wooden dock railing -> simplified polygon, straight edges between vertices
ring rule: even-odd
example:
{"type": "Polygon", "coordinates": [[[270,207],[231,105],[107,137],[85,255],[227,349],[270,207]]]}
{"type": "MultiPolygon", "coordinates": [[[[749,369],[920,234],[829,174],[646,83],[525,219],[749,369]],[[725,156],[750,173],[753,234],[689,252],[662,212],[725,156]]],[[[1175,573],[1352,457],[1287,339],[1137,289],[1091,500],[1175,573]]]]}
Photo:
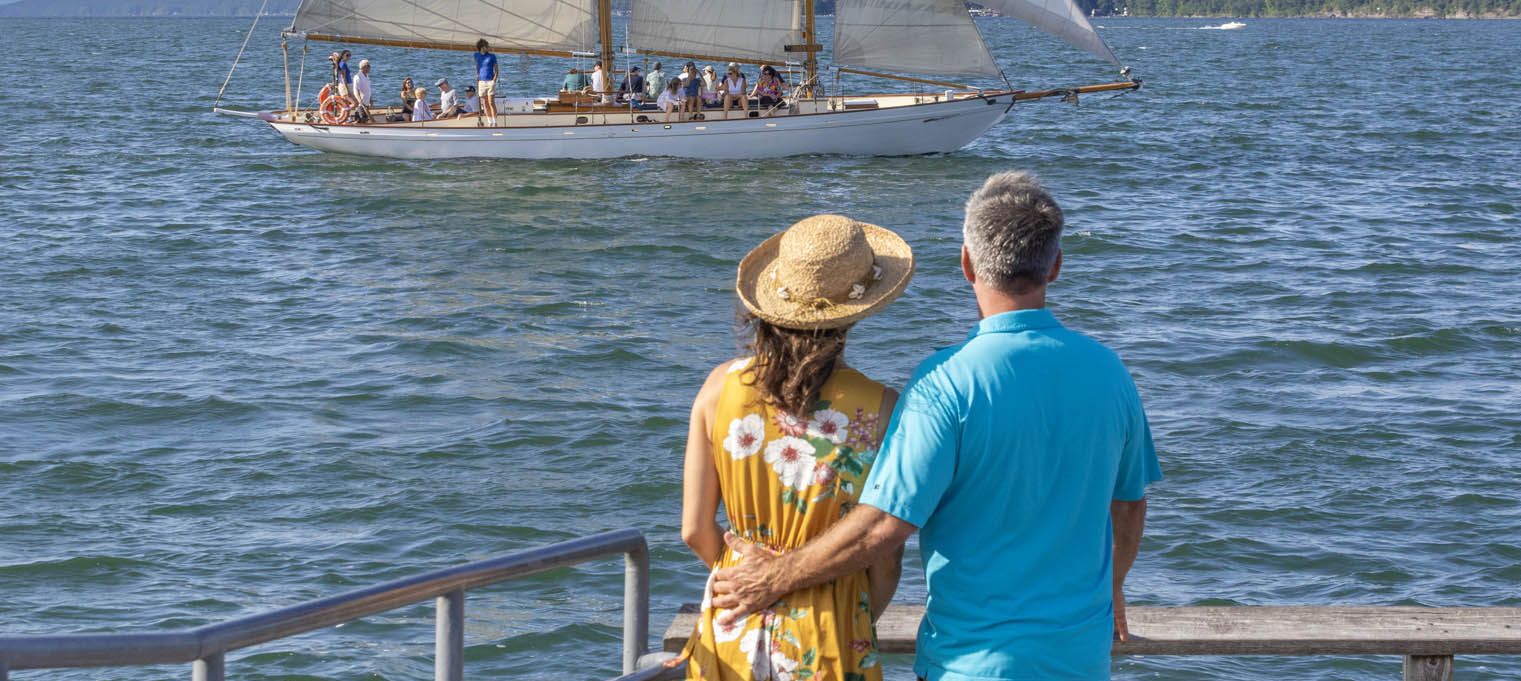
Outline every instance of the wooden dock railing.
{"type": "MultiPolygon", "coordinates": [[[[1455,655],[1521,655],[1521,607],[1472,608],[1299,606],[1131,607],[1126,610],[1132,640],[1115,644],[1112,654],[1157,656],[1184,655],[1292,655],[1297,656],[1398,655],[1404,658],[1404,681],[1452,681],[1455,655]]],[[[879,646],[884,653],[913,653],[923,606],[891,605],[878,622],[879,646]]],[[[695,624],[697,606],[684,606],[664,634],[663,649],[670,652],[680,652],[695,624]]]]}

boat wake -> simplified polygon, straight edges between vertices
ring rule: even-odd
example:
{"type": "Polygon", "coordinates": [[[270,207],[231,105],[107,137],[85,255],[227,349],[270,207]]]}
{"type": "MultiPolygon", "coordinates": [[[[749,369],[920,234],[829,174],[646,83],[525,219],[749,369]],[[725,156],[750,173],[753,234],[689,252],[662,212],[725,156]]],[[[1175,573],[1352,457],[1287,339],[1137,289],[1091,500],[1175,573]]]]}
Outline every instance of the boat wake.
{"type": "Polygon", "coordinates": [[[1234,21],[1215,26],[1208,26],[1200,27],[1200,30],[1237,30],[1245,28],[1246,24],[1241,22],[1234,22],[1234,21]]]}

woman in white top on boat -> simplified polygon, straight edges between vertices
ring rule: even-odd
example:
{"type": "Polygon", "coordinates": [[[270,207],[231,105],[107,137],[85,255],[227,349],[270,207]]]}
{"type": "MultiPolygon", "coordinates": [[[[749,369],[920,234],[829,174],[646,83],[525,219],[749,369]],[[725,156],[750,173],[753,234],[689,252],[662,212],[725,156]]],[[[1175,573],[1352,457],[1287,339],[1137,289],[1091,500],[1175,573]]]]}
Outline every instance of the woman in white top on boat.
{"type": "Polygon", "coordinates": [[[747,88],[747,80],[741,72],[738,63],[729,62],[726,75],[720,86],[720,91],[722,95],[725,120],[729,117],[730,104],[737,104],[743,118],[748,112],[747,88]]]}
{"type": "Polygon", "coordinates": [[[665,113],[665,121],[670,122],[671,114],[679,111],[683,103],[683,97],[681,93],[681,82],[679,78],[673,78],[666,82],[665,88],[660,94],[656,101],[656,105],[665,113]]]}

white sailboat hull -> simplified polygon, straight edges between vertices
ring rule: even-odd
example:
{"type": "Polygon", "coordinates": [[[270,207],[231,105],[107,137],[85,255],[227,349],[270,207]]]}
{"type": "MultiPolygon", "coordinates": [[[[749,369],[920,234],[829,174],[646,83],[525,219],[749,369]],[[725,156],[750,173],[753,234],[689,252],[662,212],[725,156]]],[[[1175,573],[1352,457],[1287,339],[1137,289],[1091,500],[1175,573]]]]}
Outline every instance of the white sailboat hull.
{"type": "Polygon", "coordinates": [[[949,152],[962,148],[999,122],[1013,106],[1013,94],[998,94],[892,107],[722,120],[716,112],[706,112],[710,120],[664,123],[662,113],[646,114],[654,122],[634,123],[632,115],[608,115],[604,124],[487,127],[391,125],[319,125],[281,120],[268,114],[264,119],[290,142],[329,152],[407,159],[498,158],[527,159],[585,159],[660,156],[712,159],[749,159],[814,154],[899,156],[949,152]]]}

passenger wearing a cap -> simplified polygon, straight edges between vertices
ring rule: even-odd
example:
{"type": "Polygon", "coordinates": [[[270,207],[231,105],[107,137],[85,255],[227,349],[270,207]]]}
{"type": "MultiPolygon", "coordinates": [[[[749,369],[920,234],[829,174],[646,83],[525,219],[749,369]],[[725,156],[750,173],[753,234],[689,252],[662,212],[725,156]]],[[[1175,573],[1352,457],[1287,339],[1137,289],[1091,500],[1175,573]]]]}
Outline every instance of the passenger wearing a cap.
{"type": "MultiPolygon", "coordinates": [[[[885,308],[905,290],[915,267],[909,244],[889,230],[834,214],[806,218],[752,250],[738,265],[736,288],[747,330],[747,356],[721,364],[710,372],[692,407],[684,465],[682,538],[707,568],[714,571],[740,563],[742,555],[728,548],[715,516],[721,501],[730,531],[775,553],[796,550],[838,523],[858,502],[898,394],[845,363],[844,351],[853,326],[885,308]]],[[[688,679],[767,679],[808,668],[815,679],[883,679],[872,623],[891,599],[900,576],[901,551],[891,553],[836,578],[782,595],[785,606],[718,627],[710,579],[699,620],[684,652],[688,679]]]]}
{"type": "Polygon", "coordinates": [[[480,113],[480,100],[477,94],[477,88],[473,85],[468,85],[465,90],[465,100],[463,106],[464,113],[471,114],[476,114],[480,113]]]}
{"type": "Polygon", "coordinates": [[[419,87],[414,90],[415,100],[412,104],[412,122],[419,122],[433,120],[434,116],[427,101],[427,88],[419,87]]]}
{"type": "Polygon", "coordinates": [[[359,61],[358,70],[352,77],[352,96],[360,107],[368,108],[372,106],[372,88],[370,78],[370,62],[367,58],[359,61]]]}
{"type": "Polygon", "coordinates": [[[459,93],[451,87],[446,79],[440,78],[434,85],[440,89],[440,105],[439,118],[446,118],[457,117],[462,113],[459,101],[459,93]]]}
{"type": "Polygon", "coordinates": [[[705,65],[702,70],[702,78],[700,90],[700,95],[703,107],[715,106],[720,103],[718,92],[719,83],[712,65],[705,65]]]}
{"type": "Polygon", "coordinates": [[[627,74],[621,82],[619,88],[619,98],[623,101],[632,101],[637,103],[642,101],[644,93],[645,81],[638,66],[630,66],[627,74]]]}

